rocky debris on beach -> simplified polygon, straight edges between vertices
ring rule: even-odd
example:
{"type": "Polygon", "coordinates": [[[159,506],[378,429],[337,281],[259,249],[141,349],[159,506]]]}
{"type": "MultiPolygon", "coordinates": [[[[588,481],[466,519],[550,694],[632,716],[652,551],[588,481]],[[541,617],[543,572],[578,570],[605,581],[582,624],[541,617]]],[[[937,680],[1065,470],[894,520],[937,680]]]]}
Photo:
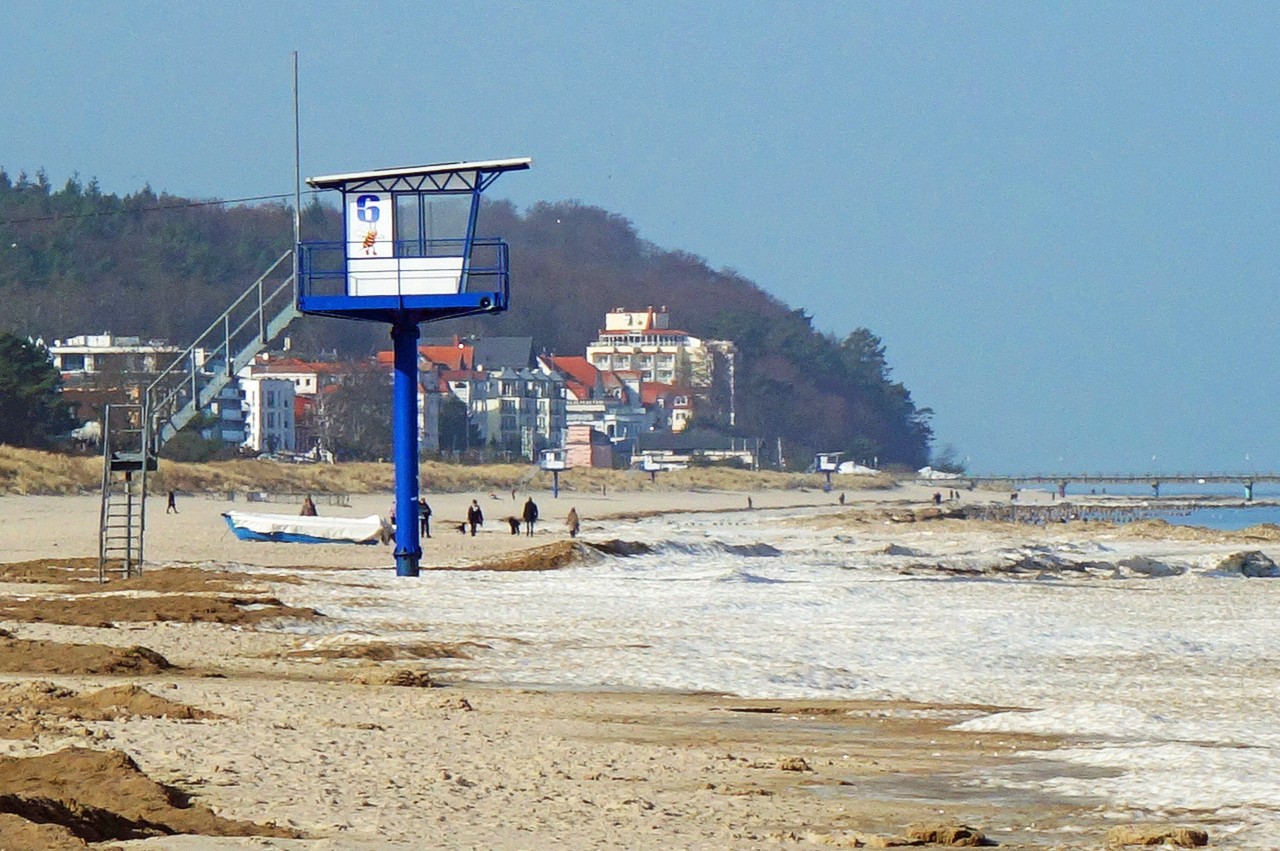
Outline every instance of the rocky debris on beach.
{"type": "Polygon", "coordinates": [[[392,672],[384,681],[386,685],[419,688],[430,688],[435,685],[428,672],[407,670],[402,669],[392,672]]]}
{"type": "Polygon", "coordinates": [[[768,558],[782,556],[782,551],[772,545],[764,543],[756,543],[752,544],[721,544],[722,549],[727,553],[740,556],[759,558],[764,557],[768,558]]]}
{"type": "Polygon", "coordinates": [[[948,822],[944,823],[922,823],[910,825],[899,835],[885,835],[855,831],[843,831],[836,833],[809,833],[803,836],[792,833],[782,837],[796,841],[803,839],[819,844],[839,848],[882,848],[915,847],[930,845],[957,847],[976,847],[993,846],[999,844],[985,836],[983,831],[964,824],[948,822]]]}
{"type": "Polygon", "coordinates": [[[1228,575],[1239,575],[1249,578],[1275,578],[1280,577],[1280,567],[1270,558],[1260,551],[1255,550],[1232,553],[1217,565],[1213,572],[1228,575]]]}
{"type": "Polygon", "coordinates": [[[1145,556],[1138,555],[1118,560],[1115,565],[1117,577],[1127,574],[1153,578],[1161,578],[1179,575],[1186,572],[1185,567],[1165,563],[1145,556]]]}
{"type": "Polygon", "coordinates": [[[922,843],[966,847],[977,847],[997,844],[987,838],[981,830],[966,825],[954,823],[943,823],[939,824],[917,824],[909,826],[905,832],[906,838],[915,843],[922,843]]]}
{"type": "Polygon", "coordinates": [[[902,545],[890,542],[872,553],[879,555],[901,556],[918,557],[924,554],[919,551],[902,545]]]}
{"type": "Polygon", "coordinates": [[[1106,835],[1106,848],[1118,848],[1128,846],[1159,846],[1187,848],[1208,846],[1209,840],[1207,832],[1201,829],[1163,825],[1124,825],[1111,828],[1106,835]]]}
{"type": "MultiPolygon", "coordinates": [[[[894,565],[893,569],[905,575],[996,576],[1027,580],[1068,578],[1117,579],[1152,579],[1173,577],[1185,574],[1192,568],[1190,564],[1162,560],[1142,555],[1135,555],[1111,561],[1080,557],[1081,553],[1037,546],[1001,551],[990,555],[939,556],[933,561],[916,561],[894,565]]],[[[1257,577],[1280,577],[1280,568],[1260,551],[1237,553],[1223,561],[1214,572],[1218,574],[1257,577]]],[[[912,557],[926,559],[928,554],[917,551],[909,551],[912,557]]]]}
{"type": "Polygon", "coordinates": [[[624,556],[622,557],[648,554],[652,552],[652,547],[642,542],[612,539],[607,541],[597,542],[586,542],[587,546],[607,555],[624,556]]]}

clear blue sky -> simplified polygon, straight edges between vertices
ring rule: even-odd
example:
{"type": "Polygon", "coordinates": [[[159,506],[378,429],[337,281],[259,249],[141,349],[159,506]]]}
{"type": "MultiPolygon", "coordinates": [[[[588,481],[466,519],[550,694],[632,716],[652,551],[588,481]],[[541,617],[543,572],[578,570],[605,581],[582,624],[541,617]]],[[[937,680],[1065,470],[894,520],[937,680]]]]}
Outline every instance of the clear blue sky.
{"type": "Polygon", "coordinates": [[[117,194],[151,186],[190,197],[238,197],[292,191],[291,50],[301,52],[303,175],[461,159],[533,155],[534,171],[503,177],[491,192],[518,204],[574,198],[622,214],[656,245],[703,255],[713,267],[735,269],[839,335],[862,325],[883,337],[892,367],[920,405],[934,408],[938,445],[953,444],[974,471],[1280,469],[1280,355],[1276,351],[1280,216],[1280,5],[1272,3],[556,3],[0,2],[0,87],[5,93],[0,162],[11,174],[43,167],[57,186],[75,171],[117,194]]]}

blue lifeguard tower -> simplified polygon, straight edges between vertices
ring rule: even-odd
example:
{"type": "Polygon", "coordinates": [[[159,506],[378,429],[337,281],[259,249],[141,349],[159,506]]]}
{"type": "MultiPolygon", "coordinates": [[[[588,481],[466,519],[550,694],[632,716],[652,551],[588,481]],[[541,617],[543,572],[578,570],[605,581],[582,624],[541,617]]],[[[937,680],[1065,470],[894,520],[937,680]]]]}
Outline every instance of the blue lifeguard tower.
{"type": "Polygon", "coordinates": [[[418,529],[418,345],[420,323],[506,310],[509,299],[508,246],[499,238],[475,236],[481,194],[503,172],[529,169],[530,158],[437,164],[308,178],[307,183],[316,188],[342,191],[344,239],[338,242],[301,242],[298,247],[298,310],[307,314],[390,323],[394,351],[393,440],[396,492],[396,571],[401,576],[418,576],[421,551],[418,529]]]}

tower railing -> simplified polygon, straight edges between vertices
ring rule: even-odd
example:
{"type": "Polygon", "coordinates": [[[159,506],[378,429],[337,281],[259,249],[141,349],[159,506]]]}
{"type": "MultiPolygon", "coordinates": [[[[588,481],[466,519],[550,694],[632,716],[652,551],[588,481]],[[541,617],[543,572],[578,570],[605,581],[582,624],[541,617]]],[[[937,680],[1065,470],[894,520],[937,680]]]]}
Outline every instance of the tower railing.
{"type": "MultiPolygon", "coordinates": [[[[469,257],[467,253],[468,241],[463,239],[399,240],[394,243],[395,258],[457,257],[465,259],[462,292],[499,292],[504,305],[510,296],[509,246],[500,238],[485,237],[471,240],[469,257]]],[[[300,247],[300,293],[302,297],[344,295],[347,283],[347,262],[348,244],[342,241],[304,242],[300,247]]]]}

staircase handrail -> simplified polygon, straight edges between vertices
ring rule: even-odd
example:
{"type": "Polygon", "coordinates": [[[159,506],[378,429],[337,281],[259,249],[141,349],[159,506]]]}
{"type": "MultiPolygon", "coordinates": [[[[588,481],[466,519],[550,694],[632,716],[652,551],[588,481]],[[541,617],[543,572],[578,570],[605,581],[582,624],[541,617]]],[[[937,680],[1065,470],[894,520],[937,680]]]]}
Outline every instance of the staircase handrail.
{"type": "MultiPolygon", "coordinates": [[[[255,322],[258,326],[255,338],[265,344],[269,322],[264,307],[275,302],[284,290],[294,288],[295,276],[292,271],[280,284],[267,292],[265,286],[267,279],[279,269],[282,264],[293,256],[293,248],[286,251],[183,351],[146,387],[143,397],[152,438],[159,443],[165,440],[162,422],[167,422],[188,403],[184,398],[188,392],[197,409],[205,400],[201,400],[194,360],[196,349],[207,348],[210,353],[221,351],[228,377],[234,376],[236,369],[244,364],[236,364],[230,341],[255,322]],[[256,296],[256,307],[231,328],[231,315],[256,296]],[[207,346],[209,340],[221,338],[216,346],[207,346]]],[[[206,364],[217,360],[209,357],[206,364]]]]}

